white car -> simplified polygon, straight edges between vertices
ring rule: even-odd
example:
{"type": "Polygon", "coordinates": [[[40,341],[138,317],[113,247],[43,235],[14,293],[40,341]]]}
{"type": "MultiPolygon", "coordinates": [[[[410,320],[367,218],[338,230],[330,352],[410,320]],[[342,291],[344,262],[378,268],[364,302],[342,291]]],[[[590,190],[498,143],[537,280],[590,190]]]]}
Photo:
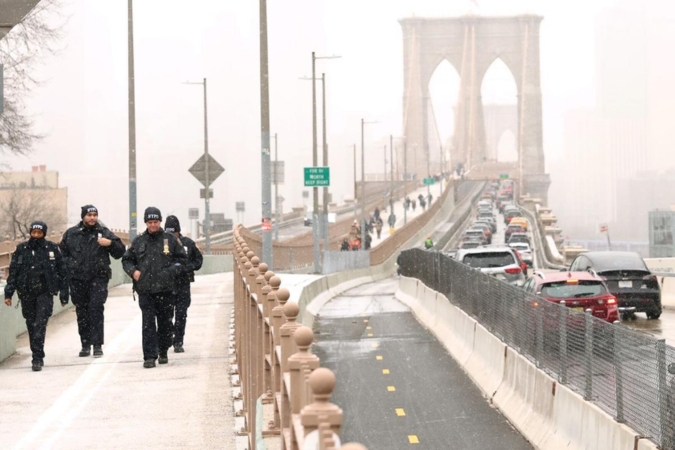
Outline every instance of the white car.
{"type": "Polygon", "coordinates": [[[517,250],[521,257],[522,261],[526,263],[529,267],[533,267],[533,253],[531,248],[529,244],[522,242],[513,243],[508,245],[516,250],[517,250]]]}

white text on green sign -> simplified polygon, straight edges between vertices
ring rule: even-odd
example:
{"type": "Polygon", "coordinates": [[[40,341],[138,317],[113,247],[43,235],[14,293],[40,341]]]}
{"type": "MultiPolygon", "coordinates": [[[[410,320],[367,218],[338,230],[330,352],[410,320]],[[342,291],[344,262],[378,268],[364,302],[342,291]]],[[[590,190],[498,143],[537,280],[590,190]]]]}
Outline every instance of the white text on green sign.
{"type": "Polygon", "coordinates": [[[330,186],[330,167],[304,167],[304,185],[311,187],[319,187],[330,186]]]}

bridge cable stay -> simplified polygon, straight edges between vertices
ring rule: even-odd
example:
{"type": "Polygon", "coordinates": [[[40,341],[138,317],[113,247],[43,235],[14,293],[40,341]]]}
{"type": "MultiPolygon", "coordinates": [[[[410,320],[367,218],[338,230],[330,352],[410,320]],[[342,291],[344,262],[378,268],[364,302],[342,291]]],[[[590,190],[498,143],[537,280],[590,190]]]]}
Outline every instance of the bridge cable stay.
{"type": "Polygon", "coordinates": [[[529,23],[525,22],[525,38],[523,42],[523,57],[520,92],[520,108],[518,146],[519,182],[519,191],[522,196],[523,194],[523,146],[524,124],[525,96],[523,91],[525,86],[527,63],[529,36],[529,23]]]}

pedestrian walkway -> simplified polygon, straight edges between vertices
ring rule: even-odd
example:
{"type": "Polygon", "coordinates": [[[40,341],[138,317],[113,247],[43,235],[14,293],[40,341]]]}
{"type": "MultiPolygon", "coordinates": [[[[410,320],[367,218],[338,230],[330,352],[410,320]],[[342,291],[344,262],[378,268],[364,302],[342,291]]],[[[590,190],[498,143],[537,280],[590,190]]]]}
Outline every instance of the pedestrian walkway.
{"type": "MultiPolygon", "coordinates": [[[[418,204],[414,212],[411,206],[407,212],[407,220],[408,222],[425,212],[429,205],[423,210],[419,205],[419,201],[418,197],[421,193],[427,201],[426,195],[430,191],[433,197],[432,202],[436,202],[440,196],[440,189],[438,184],[430,186],[430,189],[426,186],[420,187],[413,192],[409,193],[408,196],[411,200],[415,199],[418,204]]],[[[381,216],[384,223],[383,229],[379,240],[376,233],[372,233],[372,238],[371,249],[381,244],[384,240],[390,236],[389,228],[387,220],[390,214],[388,206],[386,210],[381,212],[381,216]]],[[[402,228],[406,222],[406,218],[404,218],[404,208],[403,199],[394,202],[394,211],[397,219],[396,221],[395,230],[402,228]]]]}
{"type": "Polygon", "coordinates": [[[145,448],[150,449],[182,448],[199,449],[235,449],[232,397],[229,379],[229,323],[233,300],[233,273],[197,276],[192,286],[192,303],[189,310],[185,342],[185,353],[176,354],[169,350],[169,365],[159,365],[153,369],[144,369],[141,342],[141,310],[131,296],[131,285],[122,285],[111,290],[106,306],[104,357],[98,359],[77,357],[80,347],[75,312],[70,310],[51,319],[47,329],[45,366],[42,372],[31,372],[27,333],[20,336],[17,343],[17,353],[0,364],[0,431],[0,448],[119,449],[145,448]]]}

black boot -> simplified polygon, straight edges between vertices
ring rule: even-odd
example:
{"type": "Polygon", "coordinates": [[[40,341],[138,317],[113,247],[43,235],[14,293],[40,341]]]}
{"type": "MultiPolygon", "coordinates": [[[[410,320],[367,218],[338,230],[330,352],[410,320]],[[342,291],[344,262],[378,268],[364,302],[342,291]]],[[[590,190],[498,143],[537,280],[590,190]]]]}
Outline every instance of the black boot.
{"type": "Polygon", "coordinates": [[[103,355],[102,347],[100,346],[94,346],[94,357],[97,358],[102,357],[103,355]]]}
{"type": "Polygon", "coordinates": [[[32,362],[32,371],[41,371],[42,369],[42,365],[39,359],[34,359],[32,362]]]}
{"type": "Polygon", "coordinates": [[[156,367],[154,359],[146,359],[144,362],[143,367],[146,368],[152,368],[156,367]]]}
{"type": "Polygon", "coordinates": [[[168,362],[168,357],[166,352],[162,353],[160,353],[159,358],[158,360],[159,364],[167,364],[168,362]]]}
{"type": "Polygon", "coordinates": [[[183,345],[181,344],[175,344],[174,347],[174,352],[177,353],[183,353],[184,351],[183,345]]]}
{"type": "Polygon", "coordinates": [[[91,346],[87,345],[83,345],[81,350],[79,353],[79,357],[86,357],[90,356],[91,350],[91,346]]]}

